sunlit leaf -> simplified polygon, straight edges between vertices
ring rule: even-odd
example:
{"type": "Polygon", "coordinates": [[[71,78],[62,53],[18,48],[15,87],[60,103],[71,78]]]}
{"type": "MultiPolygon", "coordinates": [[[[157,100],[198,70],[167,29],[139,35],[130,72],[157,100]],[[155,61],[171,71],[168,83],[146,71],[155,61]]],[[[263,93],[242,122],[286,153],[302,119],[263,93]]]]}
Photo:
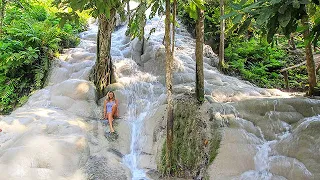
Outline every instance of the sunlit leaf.
{"type": "Polygon", "coordinates": [[[228,14],[226,14],[220,17],[220,19],[227,19],[233,16],[237,15],[237,12],[233,11],[228,14]]]}

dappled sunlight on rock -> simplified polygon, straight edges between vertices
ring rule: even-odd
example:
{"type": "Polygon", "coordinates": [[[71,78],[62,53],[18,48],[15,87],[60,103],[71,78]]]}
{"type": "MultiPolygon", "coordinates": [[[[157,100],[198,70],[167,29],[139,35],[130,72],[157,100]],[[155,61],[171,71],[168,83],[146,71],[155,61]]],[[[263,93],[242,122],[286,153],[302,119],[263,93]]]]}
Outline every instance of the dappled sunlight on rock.
{"type": "Polygon", "coordinates": [[[25,125],[20,123],[19,120],[15,119],[10,122],[0,121],[0,126],[4,133],[5,132],[20,132],[20,133],[24,132],[27,128],[25,125]]]}
{"type": "Polygon", "coordinates": [[[88,125],[85,123],[84,123],[83,119],[77,119],[75,120],[70,120],[67,122],[71,125],[77,126],[85,130],[88,130],[88,125]]]}
{"type": "Polygon", "coordinates": [[[34,108],[32,109],[28,109],[30,110],[26,112],[22,112],[14,113],[16,117],[17,117],[26,116],[24,117],[33,116],[38,116],[38,118],[45,117],[50,117],[53,113],[57,112],[55,110],[43,108],[34,108]]]}
{"type": "Polygon", "coordinates": [[[81,83],[76,87],[76,91],[78,91],[78,93],[83,93],[84,94],[88,92],[90,87],[87,83],[81,83]]]}

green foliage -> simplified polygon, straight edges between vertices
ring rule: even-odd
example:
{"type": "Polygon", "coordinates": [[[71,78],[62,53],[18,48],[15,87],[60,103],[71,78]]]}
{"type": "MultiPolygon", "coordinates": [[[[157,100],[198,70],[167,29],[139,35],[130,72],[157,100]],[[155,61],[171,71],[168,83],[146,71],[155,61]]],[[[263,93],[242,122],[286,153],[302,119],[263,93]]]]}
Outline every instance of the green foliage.
{"type": "MultiPolygon", "coordinates": [[[[220,13],[219,2],[217,1],[207,1],[206,3],[204,24],[205,28],[204,29],[204,35],[205,43],[210,45],[214,51],[218,51],[219,45],[220,24],[220,13]]],[[[185,6],[184,3],[179,1],[178,6],[178,16],[182,23],[187,27],[188,31],[194,35],[195,35],[195,19],[191,18],[189,13],[185,10],[185,6]]],[[[227,21],[226,24],[227,29],[230,25],[231,21],[227,21]]]]}
{"type": "Polygon", "coordinates": [[[33,6],[33,7],[30,12],[29,11],[31,17],[36,20],[39,21],[45,21],[47,19],[48,15],[47,10],[46,11],[45,7],[38,5],[37,5],[33,6]]]}
{"type": "MultiPolygon", "coordinates": [[[[151,19],[156,16],[156,14],[161,17],[165,12],[164,7],[165,1],[163,0],[151,0],[145,1],[147,0],[141,0],[139,5],[128,14],[129,17],[130,15],[130,20],[128,24],[128,28],[126,32],[126,35],[131,37],[131,39],[138,37],[141,41],[143,37],[144,39],[145,37],[145,33],[144,29],[147,19],[148,18],[151,19]],[[149,17],[147,17],[145,13],[150,7],[151,11],[149,17]]],[[[152,33],[154,33],[156,29],[152,28],[149,32],[147,39],[149,39],[152,33]]]]}
{"type": "MultiPolygon", "coordinates": [[[[271,43],[275,34],[280,30],[281,30],[283,34],[289,37],[290,34],[298,31],[298,24],[302,17],[306,15],[310,17],[315,16],[320,17],[316,15],[317,11],[317,6],[316,8],[317,1],[301,0],[294,0],[290,1],[286,0],[274,0],[270,1],[266,0],[260,0],[262,1],[257,1],[245,3],[233,3],[232,5],[233,11],[221,18],[232,18],[237,25],[243,24],[241,22],[237,21],[238,17],[237,16],[241,14],[246,14],[247,18],[247,21],[255,21],[257,26],[262,29],[264,29],[267,34],[267,39],[269,43],[271,43]]],[[[313,40],[317,41],[318,38],[317,33],[320,33],[320,22],[314,21],[314,25],[310,37],[305,40],[309,41],[313,40]]],[[[307,27],[300,28],[301,32],[305,31],[307,27]]]]}
{"type": "MultiPolygon", "coordinates": [[[[305,29],[298,21],[305,12],[303,7],[306,7],[309,14],[312,27],[311,35],[314,46],[320,47],[320,7],[310,2],[297,0],[297,2],[284,0],[274,0],[270,1],[264,0],[259,1],[247,0],[237,0],[233,1],[226,1],[225,12],[224,16],[220,17],[220,9],[218,1],[207,1],[205,15],[205,43],[211,46],[214,52],[218,53],[220,37],[220,19],[226,19],[226,37],[225,41],[227,66],[225,70],[228,74],[238,76],[262,87],[275,88],[284,88],[283,76],[279,72],[280,69],[298,64],[303,61],[303,54],[296,55],[290,53],[288,46],[288,35],[291,33],[294,37],[295,43],[299,51],[303,51],[305,44],[304,40],[301,34],[305,29]],[[268,44],[272,42],[271,46],[268,44]]],[[[289,71],[289,87],[295,90],[306,90],[306,86],[302,83],[308,83],[306,70],[301,67],[289,71]]],[[[194,34],[195,21],[180,7],[179,11],[179,16],[181,20],[187,27],[190,32],[194,34]]]]}
{"type": "Polygon", "coordinates": [[[137,8],[133,12],[129,22],[128,27],[126,34],[127,35],[131,35],[131,38],[137,37],[141,40],[143,39],[145,34],[144,29],[147,19],[146,20],[146,15],[145,13],[148,7],[148,5],[146,1],[142,1],[137,8]]]}
{"type": "Polygon", "coordinates": [[[149,17],[150,20],[151,18],[155,17],[156,14],[158,14],[158,16],[162,16],[165,12],[163,5],[165,4],[165,1],[163,0],[151,0],[149,4],[150,4],[151,10],[149,17]]]}
{"type": "Polygon", "coordinates": [[[75,20],[79,18],[77,17],[76,16],[77,12],[79,12],[88,11],[93,17],[97,17],[100,15],[105,15],[109,20],[111,11],[113,9],[117,11],[123,19],[125,18],[124,11],[124,6],[126,1],[122,0],[80,0],[82,1],[76,0],[54,0],[53,3],[55,5],[59,8],[68,10],[68,13],[64,13],[65,16],[66,17],[62,19],[75,20]]]}
{"type": "Polygon", "coordinates": [[[79,38],[75,36],[78,32],[83,30],[85,24],[76,24],[72,22],[67,23],[61,28],[59,25],[60,19],[55,14],[58,10],[48,6],[47,2],[37,1],[39,2],[27,1],[19,4],[10,3],[7,7],[4,19],[3,35],[0,39],[0,110],[0,114],[5,114],[9,113],[16,107],[21,105],[26,101],[30,92],[43,87],[50,67],[51,61],[55,55],[64,48],[71,47],[75,47],[79,42],[79,38]]]}
{"type": "MultiPolygon", "coordinates": [[[[251,82],[261,87],[284,89],[285,85],[283,75],[280,74],[280,69],[296,65],[304,61],[303,51],[296,50],[291,52],[291,51],[287,46],[287,39],[284,37],[277,37],[276,40],[279,44],[273,47],[265,43],[259,43],[257,39],[252,39],[248,41],[240,42],[235,39],[226,49],[227,66],[225,70],[228,74],[241,77],[243,79],[251,82]]],[[[288,71],[289,81],[289,86],[291,90],[306,91],[308,87],[305,85],[308,81],[306,66],[302,66],[288,71]]],[[[295,36],[297,47],[303,47],[303,39],[299,36],[295,36]]]]}
{"type": "Polygon", "coordinates": [[[193,20],[197,20],[198,19],[197,8],[201,9],[205,9],[204,3],[206,3],[202,0],[188,0],[186,4],[185,2],[184,5],[183,5],[186,12],[189,13],[190,18],[195,19],[193,20]]]}
{"type": "Polygon", "coordinates": [[[286,64],[286,60],[287,55],[286,51],[279,48],[273,48],[267,44],[262,44],[256,39],[253,38],[248,41],[240,42],[232,42],[226,49],[225,54],[227,61],[227,66],[226,71],[230,74],[236,75],[241,77],[244,79],[254,83],[261,87],[273,88],[275,87],[279,88],[283,87],[283,82],[279,72],[286,64]]]}

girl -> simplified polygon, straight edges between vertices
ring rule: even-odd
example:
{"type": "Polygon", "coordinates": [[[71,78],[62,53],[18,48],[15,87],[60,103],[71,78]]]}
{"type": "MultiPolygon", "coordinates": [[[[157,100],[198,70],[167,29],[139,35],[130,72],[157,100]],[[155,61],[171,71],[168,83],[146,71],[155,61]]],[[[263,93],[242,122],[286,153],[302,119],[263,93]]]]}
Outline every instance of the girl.
{"type": "Polygon", "coordinates": [[[104,102],[104,119],[108,119],[110,128],[110,132],[113,133],[116,131],[113,128],[112,122],[114,119],[114,117],[118,117],[118,101],[115,97],[114,93],[111,91],[110,90],[107,94],[107,97],[104,102]]]}

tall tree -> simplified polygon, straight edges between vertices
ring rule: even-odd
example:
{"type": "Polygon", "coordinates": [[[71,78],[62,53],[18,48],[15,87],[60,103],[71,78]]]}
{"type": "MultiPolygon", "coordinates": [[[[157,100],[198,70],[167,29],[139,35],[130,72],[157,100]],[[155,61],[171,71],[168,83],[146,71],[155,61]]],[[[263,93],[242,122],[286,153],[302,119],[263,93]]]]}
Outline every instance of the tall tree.
{"type": "MultiPolygon", "coordinates": [[[[218,67],[221,71],[224,65],[224,50],[225,34],[225,19],[221,19],[220,26],[220,36],[219,53],[219,63],[218,67]]],[[[220,16],[224,16],[224,0],[220,0],[220,16]]]]}
{"type": "Polygon", "coordinates": [[[309,95],[313,95],[314,93],[314,89],[316,85],[316,80],[315,63],[313,57],[312,49],[311,45],[311,41],[309,40],[310,34],[309,17],[305,9],[305,13],[302,15],[301,22],[305,30],[303,33],[304,41],[305,45],[306,61],[308,75],[309,89],[309,95]]]}
{"type": "Polygon", "coordinates": [[[141,15],[143,20],[141,22],[141,35],[140,40],[142,41],[141,52],[141,56],[144,52],[145,38],[145,33],[146,17],[146,13],[145,13],[147,10],[147,2],[145,0],[141,0],[142,8],[143,6],[143,12],[142,10],[141,15]]]}
{"type": "Polygon", "coordinates": [[[96,65],[94,69],[93,80],[97,90],[99,98],[104,96],[106,94],[105,90],[108,85],[112,82],[112,74],[113,74],[111,57],[110,53],[111,47],[111,35],[115,25],[115,15],[116,11],[115,9],[111,9],[109,18],[107,18],[105,14],[100,14],[98,17],[99,23],[97,41],[97,58],[96,65]]]}
{"type": "Polygon", "coordinates": [[[204,83],[203,62],[203,54],[204,34],[204,1],[202,0],[195,0],[197,1],[192,0],[188,0],[187,4],[189,5],[184,6],[186,11],[188,12],[190,17],[196,20],[196,48],[195,52],[196,58],[196,95],[197,99],[201,104],[204,100],[204,83]]]}
{"type": "Polygon", "coordinates": [[[115,24],[115,16],[117,12],[124,18],[124,8],[125,2],[120,0],[109,0],[105,1],[95,0],[80,0],[82,1],[74,0],[55,0],[53,3],[57,5],[58,7],[63,8],[71,7],[74,12],[77,11],[90,10],[93,17],[98,18],[99,22],[99,26],[97,38],[97,56],[96,65],[94,69],[93,76],[93,80],[97,88],[98,98],[104,97],[107,85],[113,81],[112,73],[113,74],[112,64],[110,52],[111,46],[111,34],[114,28],[115,24]]]}
{"type": "Polygon", "coordinates": [[[204,81],[203,62],[203,54],[204,34],[204,10],[198,7],[197,8],[197,17],[198,15],[196,22],[196,48],[195,52],[196,58],[196,94],[198,102],[202,103],[204,100],[204,81]]]}
{"type": "Polygon", "coordinates": [[[176,19],[177,4],[177,0],[173,0],[172,15],[172,20],[173,18],[172,25],[172,50],[171,54],[172,52],[172,56],[174,59],[174,55],[175,41],[175,35],[176,19]]]}
{"type": "Polygon", "coordinates": [[[166,7],[165,12],[166,17],[165,20],[165,41],[166,61],[166,78],[167,98],[167,134],[166,159],[166,166],[169,171],[171,169],[172,159],[172,153],[173,133],[173,107],[172,90],[173,86],[172,81],[172,77],[173,57],[171,43],[170,32],[171,34],[171,7],[170,0],[166,0],[165,7],[166,7]]]}

